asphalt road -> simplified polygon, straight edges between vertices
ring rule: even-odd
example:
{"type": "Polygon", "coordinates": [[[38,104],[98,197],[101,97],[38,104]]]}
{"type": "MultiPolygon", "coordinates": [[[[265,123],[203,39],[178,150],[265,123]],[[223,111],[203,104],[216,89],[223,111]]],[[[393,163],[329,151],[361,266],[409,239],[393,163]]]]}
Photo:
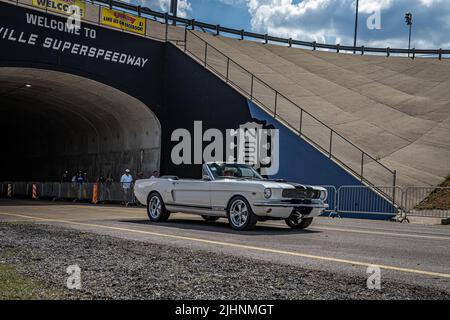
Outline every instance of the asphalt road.
{"type": "Polygon", "coordinates": [[[317,218],[307,230],[301,231],[291,230],[281,222],[274,221],[259,223],[254,231],[246,232],[237,232],[230,229],[225,218],[213,223],[204,222],[198,215],[173,214],[167,223],[153,224],[148,221],[145,208],[127,208],[115,206],[95,206],[84,204],[71,204],[43,202],[0,200],[0,221],[33,221],[39,223],[60,225],[65,227],[128,239],[193,248],[298,266],[343,274],[367,276],[367,267],[371,265],[380,265],[382,279],[392,279],[408,283],[450,291],[450,226],[432,226],[405,224],[383,221],[323,218],[317,218]]]}

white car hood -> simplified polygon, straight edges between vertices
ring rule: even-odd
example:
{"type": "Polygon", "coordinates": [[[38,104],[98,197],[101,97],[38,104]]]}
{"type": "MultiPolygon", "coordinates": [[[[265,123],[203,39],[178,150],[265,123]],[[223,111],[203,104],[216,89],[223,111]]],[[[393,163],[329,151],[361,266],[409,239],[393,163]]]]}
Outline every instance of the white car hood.
{"type": "Polygon", "coordinates": [[[233,182],[241,184],[246,184],[253,185],[258,184],[264,186],[264,188],[279,189],[293,189],[297,186],[302,186],[306,188],[311,188],[317,190],[325,190],[324,188],[315,186],[304,185],[296,183],[286,182],[282,182],[267,180],[243,180],[227,179],[219,180],[221,181],[225,181],[233,183],[233,182]]]}

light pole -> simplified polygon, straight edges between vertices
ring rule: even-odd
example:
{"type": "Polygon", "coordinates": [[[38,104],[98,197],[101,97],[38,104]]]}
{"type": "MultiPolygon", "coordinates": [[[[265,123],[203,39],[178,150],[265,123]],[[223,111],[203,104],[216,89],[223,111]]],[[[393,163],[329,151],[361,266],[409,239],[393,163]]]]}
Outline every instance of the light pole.
{"type": "MultiPolygon", "coordinates": [[[[171,0],[170,3],[170,13],[172,13],[173,17],[177,17],[177,10],[178,4],[178,0],[171,0]]],[[[175,26],[176,22],[174,19],[172,22],[173,26],[174,24],[175,26]]]]}
{"type": "Polygon", "coordinates": [[[359,0],[356,0],[356,6],[355,23],[354,40],[354,50],[353,52],[355,55],[356,51],[357,38],[358,24],[359,4],[359,0]]]}
{"type": "Polygon", "coordinates": [[[408,57],[410,57],[411,38],[412,30],[412,13],[409,13],[409,12],[405,14],[405,21],[406,23],[409,27],[409,33],[408,50],[408,57]]]}

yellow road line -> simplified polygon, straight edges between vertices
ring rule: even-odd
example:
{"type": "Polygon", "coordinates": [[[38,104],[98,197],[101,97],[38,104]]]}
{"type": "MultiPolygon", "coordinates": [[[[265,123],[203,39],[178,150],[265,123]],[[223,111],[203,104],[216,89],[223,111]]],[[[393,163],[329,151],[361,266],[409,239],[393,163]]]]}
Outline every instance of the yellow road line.
{"type": "Polygon", "coordinates": [[[422,270],[399,267],[395,266],[375,264],[364,262],[350,260],[323,256],[313,255],[304,253],[267,248],[219,241],[175,235],[165,234],[155,232],[117,227],[94,224],[78,222],[56,219],[52,219],[0,212],[0,215],[12,216],[41,221],[54,222],[83,226],[88,227],[105,229],[135,233],[143,234],[180,240],[184,240],[201,243],[217,245],[228,247],[251,250],[261,252],[265,252],[307,258],[317,260],[333,262],[352,265],[362,266],[367,267],[375,265],[383,269],[388,270],[417,274],[435,277],[450,278],[450,274],[426,271],[422,270]]]}
{"type": "MultiPolygon", "coordinates": [[[[353,233],[366,234],[370,234],[388,236],[406,237],[415,238],[429,239],[436,240],[443,240],[450,241],[450,237],[441,236],[419,235],[407,233],[399,233],[379,231],[364,230],[348,229],[344,228],[328,227],[317,226],[313,225],[311,230],[318,229],[318,230],[335,231],[353,233]]],[[[271,223],[264,223],[259,225],[275,226],[280,227],[283,225],[271,223]]]]}
{"type": "Polygon", "coordinates": [[[389,232],[377,231],[363,230],[345,229],[341,228],[325,227],[317,226],[316,229],[331,231],[337,231],[354,233],[369,234],[379,235],[396,236],[402,237],[419,238],[426,239],[441,240],[445,240],[450,241],[450,237],[440,236],[418,235],[406,233],[399,233],[389,232]]]}

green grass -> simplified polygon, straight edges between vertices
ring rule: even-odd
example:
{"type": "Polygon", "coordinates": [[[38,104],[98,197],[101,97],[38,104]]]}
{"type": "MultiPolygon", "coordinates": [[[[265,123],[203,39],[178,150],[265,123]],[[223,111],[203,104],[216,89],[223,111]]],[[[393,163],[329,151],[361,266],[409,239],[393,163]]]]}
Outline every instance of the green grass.
{"type": "Polygon", "coordinates": [[[12,265],[0,264],[0,300],[17,300],[58,299],[63,298],[62,291],[47,288],[37,281],[20,275],[12,265]]]}

